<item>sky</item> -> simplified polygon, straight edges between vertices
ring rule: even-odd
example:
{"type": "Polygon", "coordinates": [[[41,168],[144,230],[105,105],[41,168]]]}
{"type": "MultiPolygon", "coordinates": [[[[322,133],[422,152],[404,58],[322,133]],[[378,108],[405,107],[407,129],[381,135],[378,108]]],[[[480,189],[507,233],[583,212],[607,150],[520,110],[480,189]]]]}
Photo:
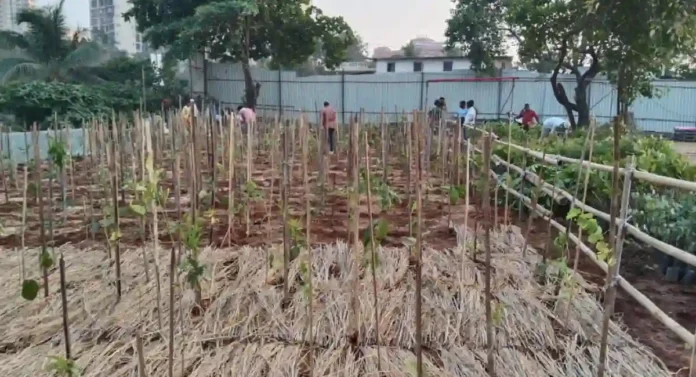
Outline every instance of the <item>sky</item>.
{"type": "MultiPolygon", "coordinates": [[[[334,16],[343,16],[348,23],[363,39],[368,45],[368,50],[371,55],[373,48],[383,46],[398,49],[412,39],[418,37],[428,37],[438,41],[444,41],[445,22],[449,15],[452,4],[451,0],[314,0],[314,5],[322,9],[326,14],[334,16]]],[[[66,0],[65,7],[68,23],[71,28],[82,27],[89,27],[89,0],[66,0]]],[[[39,6],[55,4],[58,0],[35,0],[39,6]]]]}

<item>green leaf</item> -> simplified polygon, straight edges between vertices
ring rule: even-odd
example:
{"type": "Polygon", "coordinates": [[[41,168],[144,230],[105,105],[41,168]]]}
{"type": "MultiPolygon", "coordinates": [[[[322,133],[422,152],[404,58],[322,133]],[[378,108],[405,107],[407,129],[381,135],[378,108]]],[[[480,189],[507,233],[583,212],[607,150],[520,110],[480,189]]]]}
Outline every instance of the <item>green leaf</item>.
{"type": "Polygon", "coordinates": [[[130,204],[129,207],[132,212],[140,216],[145,216],[146,212],[146,210],[144,206],[137,204],[130,204]]]}
{"type": "Polygon", "coordinates": [[[581,214],[581,210],[577,208],[572,208],[567,214],[566,219],[569,220],[575,219],[577,217],[581,214]]]}
{"type": "Polygon", "coordinates": [[[40,287],[37,281],[32,279],[24,280],[22,287],[21,295],[25,300],[32,301],[37,297],[40,287]]]}
{"type": "Polygon", "coordinates": [[[41,253],[40,256],[40,264],[42,268],[47,269],[51,268],[54,264],[54,261],[51,255],[48,251],[44,249],[41,253]]]}
{"type": "Polygon", "coordinates": [[[603,240],[604,238],[602,233],[601,230],[593,233],[588,237],[589,242],[593,243],[591,244],[595,244],[598,242],[603,240]]]}

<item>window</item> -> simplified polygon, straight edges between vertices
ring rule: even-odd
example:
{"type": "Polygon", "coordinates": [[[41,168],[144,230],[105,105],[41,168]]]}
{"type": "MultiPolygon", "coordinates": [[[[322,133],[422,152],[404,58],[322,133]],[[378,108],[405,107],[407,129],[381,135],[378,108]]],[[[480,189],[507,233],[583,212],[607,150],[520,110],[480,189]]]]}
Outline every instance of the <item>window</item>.
{"type": "Polygon", "coordinates": [[[413,71],[416,72],[422,72],[423,68],[423,63],[421,62],[414,62],[413,65],[413,71]]]}
{"type": "Polygon", "coordinates": [[[92,8],[96,8],[98,6],[97,4],[97,0],[92,0],[91,2],[91,6],[92,8]]]}
{"type": "Polygon", "coordinates": [[[395,72],[395,64],[394,62],[391,62],[387,63],[387,72],[395,72]]]}
{"type": "Polygon", "coordinates": [[[444,61],[443,64],[443,71],[448,72],[453,70],[453,61],[444,61]]]}

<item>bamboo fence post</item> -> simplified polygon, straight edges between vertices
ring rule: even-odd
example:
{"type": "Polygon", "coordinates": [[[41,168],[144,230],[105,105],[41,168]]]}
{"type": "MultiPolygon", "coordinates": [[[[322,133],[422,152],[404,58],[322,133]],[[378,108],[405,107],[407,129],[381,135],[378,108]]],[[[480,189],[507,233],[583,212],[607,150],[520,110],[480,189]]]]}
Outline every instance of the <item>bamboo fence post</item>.
{"type": "Polygon", "coordinates": [[[696,330],[695,332],[694,339],[693,344],[694,342],[694,346],[691,347],[692,349],[690,365],[689,372],[689,377],[696,377],[696,330]]]}
{"type": "Polygon", "coordinates": [[[282,166],[283,170],[282,191],[282,202],[283,207],[282,211],[283,229],[283,261],[283,281],[284,301],[286,302],[290,299],[289,294],[289,282],[290,244],[290,231],[288,223],[289,219],[289,211],[288,207],[289,193],[289,148],[290,137],[289,133],[290,129],[290,122],[286,121],[283,132],[283,159],[282,166]]]}
{"type": "MultiPolygon", "coordinates": [[[[621,265],[621,261],[625,234],[625,228],[628,221],[628,208],[631,191],[632,173],[634,166],[634,156],[632,156],[627,163],[625,170],[626,174],[624,178],[623,189],[621,196],[621,201],[620,216],[622,223],[616,231],[614,239],[614,252],[607,263],[609,266],[607,277],[606,286],[605,309],[603,314],[599,361],[598,371],[597,373],[598,377],[602,377],[605,372],[608,347],[607,342],[611,317],[613,313],[617,291],[618,278],[621,265]]],[[[614,224],[609,225],[614,227],[614,224]]]]}
{"type": "MultiPolygon", "coordinates": [[[[214,123],[210,123],[210,142],[212,151],[210,158],[210,167],[212,171],[212,181],[211,196],[210,207],[211,213],[215,214],[215,206],[217,194],[217,145],[216,141],[215,128],[213,124],[214,123]]],[[[209,244],[212,246],[215,227],[215,221],[211,220],[209,234],[209,244]]]]}
{"type": "Polygon", "coordinates": [[[456,186],[460,186],[461,179],[460,166],[462,142],[462,127],[458,120],[455,126],[456,134],[456,146],[454,149],[454,180],[453,184],[456,186]]]}
{"type": "Polygon", "coordinates": [[[28,182],[28,164],[25,164],[24,167],[23,196],[22,211],[22,223],[21,244],[21,248],[23,252],[25,249],[25,234],[26,230],[27,206],[28,182]]]}
{"type": "Polygon", "coordinates": [[[174,302],[175,289],[174,288],[174,277],[176,273],[176,258],[175,249],[172,247],[170,255],[169,287],[170,291],[169,304],[169,328],[168,351],[168,377],[173,377],[174,355],[174,302]]]}
{"type": "Polygon", "coordinates": [[[66,284],[65,263],[63,255],[61,254],[59,262],[61,293],[62,311],[63,329],[65,345],[65,350],[66,360],[71,360],[71,345],[69,327],[68,309],[68,305],[66,289],[66,284]]]}
{"type": "Polygon", "coordinates": [[[138,367],[139,377],[147,377],[147,369],[145,361],[144,349],[143,344],[142,337],[139,329],[136,333],[136,348],[138,355],[138,367]]]}
{"type": "MultiPolygon", "coordinates": [[[[581,160],[584,160],[586,150],[589,144],[589,162],[592,158],[594,135],[595,122],[592,120],[590,127],[590,133],[586,136],[582,152],[581,153],[581,160]]],[[[575,208],[578,194],[579,194],[580,185],[578,184],[576,187],[573,197],[571,201],[571,205],[570,209],[571,211],[575,208]]],[[[581,165],[578,170],[577,181],[578,183],[582,179],[582,175],[584,167],[581,165]]],[[[572,225],[572,221],[568,225],[567,230],[565,235],[566,239],[570,232],[572,225]]],[[[566,243],[566,250],[565,250],[568,254],[567,258],[570,260],[570,252],[567,241],[566,243]]],[[[586,198],[584,195],[583,198],[582,203],[584,203],[586,198]]],[[[588,174],[590,168],[588,166],[588,174]]]]}
{"type": "Polygon", "coordinates": [[[379,336],[380,335],[379,328],[380,317],[378,303],[376,270],[378,258],[377,257],[377,248],[375,244],[373,217],[372,206],[371,183],[370,158],[368,136],[367,132],[365,135],[364,141],[365,151],[366,181],[367,204],[369,223],[371,254],[371,264],[373,296],[373,302],[375,314],[374,320],[375,322],[375,341],[377,348],[377,367],[378,377],[381,373],[381,356],[379,336]]]}
{"type": "MultiPolygon", "coordinates": [[[[509,188],[511,185],[510,165],[511,163],[511,148],[510,144],[512,141],[512,117],[509,113],[508,118],[508,138],[507,159],[506,180],[506,184],[509,188]]],[[[509,215],[509,193],[506,189],[505,194],[505,202],[504,223],[509,233],[510,222],[509,215]]]]}
{"type": "Polygon", "coordinates": [[[416,237],[416,265],[415,269],[416,279],[415,295],[416,301],[415,305],[416,317],[416,329],[415,340],[416,344],[417,374],[418,377],[423,377],[422,342],[422,246],[422,207],[423,203],[422,196],[422,181],[423,159],[428,157],[422,155],[423,143],[423,138],[421,126],[423,124],[421,119],[416,120],[415,118],[422,118],[414,111],[413,133],[416,137],[415,145],[416,171],[416,204],[417,214],[416,237]]]}
{"type": "MultiPolygon", "coordinates": [[[[2,138],[0,138],[0,179],[3,186],[5,201],[5,203],[9,203],[9,191],[8,184],[5,177],[4,159],[5,159],[3,148],[2,138]]],[[[9,146],[6,147],[9,149],[9,146]]]]}
{"type": "MultiPolygon", "coordinates": [[[[465,141],[466,150],[465,155],[465,175],[464,179],[465,191],[465,201],[464,216],[465,246],[468,241],[468,232],[469,234],[468,224],[470,201],[471,190],[470,189],[470,167],[471,145],[470,140],[468,137],[465,141]]],[[[462,275],[464,272],[464,262],[466,258],[462,257],[462,275]]],[[[476,234],[476,228],[473,233],[476,234]]],[[[466,247],[463,250],[465,253],[466,247]]],[[[475,249],[474,254],[475,256],[475,249]]]]}
{"type": "Polygon", "coordinates": [[[235,140],[235,135],[236,131],[235,126],[235,116],[230,116],[229,144],[228,165],[229,163],[228,178],[228,227],[227,231],[228,235],[228,247],[231,247],[232,236],[234,217],[234,188],[233,184],[234,180],[235,164],[235,149],[236,145],[235,140]]]}
{"type": "Polygon", "coordinates": [[[486,250],[485,261],[486,266],[485,279],[486,321],[487,357],[487,369],[490,376],[495,377],[496,375],[494,367],[494,338],[493,329],[492,306],[491,277],[491,249],[490,240],[491,220],[490,189],[490,175],[488,172],[490,168],[491,150],[491,136],[486,136],[484,140],[484,155],[482,168],[484,177],[482,199],[484,218],[484,246],[486,250]]]}
{"type": "Polygon", "coordinates": [[[110,164],[111,190],[113,210],[113,218],[115,230],[117,237],[114,237],[115,247],[115,258],[116,280],[116,287],[118,300],[120,300],[122,293],[120,255],[120,234],[119,218],[118,189],[118,181],[116,165],[116,142],[115,138],[116,132],[116,122],[113,118],[112,129],[112,136],[110,144],[111,149],[109,154],[110,156],[110,164]]]}
{"type": "MultiPolygon", "coordinates": [[[[160,260],[159,247],[158,218],[158,208],[157,201],[153,198],[151,201],[152,222],[153,236],[153,250],[155,257],[155,269],[156,295],[158,314],[158,330],[162,330],[161,290],[160,260]]],[[[148,180],[151,184],[157,182],[156,172],[154,165],[154,160],[155,156],[153,152],[152,143],[152,133],[150,127],[150,123],[145,123],[145,145],[147,154],[146,167],[148,175],[148,180]]],[[[154,189],[159,189],[156,185],[154,189]]],[[[195,222],[195,217],[191,220],[195,222]]]]}
{"type": "Polygon", "coordinates": [[[351,261],[350,292],[350,302],[349,327],[348,336],[352,344],[357,344],[359,339],[359,304],[358,300],[359,276],[359,260],[360,256],[359,247],[359,204],[360,200],[359,195],[359,176],[358,172],[359,166],[359,131],[360,125],[356,119],[352,123],[351,128],[349,162],[349,175],[350,179],[349,198],[349,243],[352,255],[351,261]]]}
{"type": "MultiPolygon", "coordinates": [[[[247,128],[247,137],[246,160],[246,174],[247,192],[252,180],[252,150],[253,146],[252,138],[252,134],[254,127],[254,122],[251,122],[247,128]]],[[[247,202],[245,206],[245,210],[246,236],[249,237],[250,233],[250,204],[247,200],[247,202]]],[[[294,148],[293,151],[293,156],[292,160],[294,161],[294,148]]],[[[293,130],[293,143],[294,141],[294,132],[293,130]]],[[[248,191],[246,195],[249,195],[248,191]]]]}
{"type": "MultiPolygon", "coordinates": [[[[47,252],[47,247],[45,233],[44,204],[43,201],[41,181],[41,161],[39,145],[39,133],[37,123],[34,121],[33,128],[33,133],[34,165],[35,170],[34,175],[36,190],[35,198],[39,206],[40,238],[41,242],[42,256],[47,252]]],[[[48,267],[42,266],[44,286],[44,297],[48,297],[49,293],[48,280],[48,267]]]]}
{"type": "Polygon", "coordinates": [[[382,171],[383,175],[382,179],[385,184],[389,183],[388,182],[388,160],[387,145],[388,141],[387,136],[387,126],[385,122],[384,115],[384,110],[382,107],[380,125],[381,123],[381,137],[382,159],[382,171]]]}
{"type": "MultiPolygon", "coordinates": [[[[526,223],[523,248],[522,249],[522,254],[523,258],[526,258],[526,253],[528,245],[530,232],[535,218],[536,211],[534,209],[538,203],[539,198],[541,193],[541,187],[543,187],[545,181],[544,181],[542,172],[540,172],[538,176],[539,181],[539,185],[535,186],[532,201],[532,208],[526,223]]],[[[521,214],[521,208],[520,211],[521,214]]]]}
{"type": "Polygon", "coordinates": [[[314,361],[313,352],[314,339],[313,328],[313,286],[312,281],[313,270],[312,266],[313,260],[313,256],[311,242],[311,205],[309,183],[308,160],[308,149],[309,125],[305,121],[303,113],[300,113],[300,128],[302,148],[302,156],[303,178],[305,197],[305,227],[306,234],[305,239],[308,255],[307,270],[309,291],[308,304],[308,327],[309,349],[309,377],[313,376],[314,361]]]}
{"type": "MultiPolygon", "coordinates": [[[[412,174],[413,144],[412,135],[413,137],[413,127],[412,123],[409,127],[407,120],[404,123],[404,130],[406,134],[407,143],[406,144],[406,159],[407,181],[407,201],[409,217],[409,237],[413,237],[413,228],[412,191],[412,174]]],[[[415,122],[415,112],[414,117],[413,122],[415,122]]]]}

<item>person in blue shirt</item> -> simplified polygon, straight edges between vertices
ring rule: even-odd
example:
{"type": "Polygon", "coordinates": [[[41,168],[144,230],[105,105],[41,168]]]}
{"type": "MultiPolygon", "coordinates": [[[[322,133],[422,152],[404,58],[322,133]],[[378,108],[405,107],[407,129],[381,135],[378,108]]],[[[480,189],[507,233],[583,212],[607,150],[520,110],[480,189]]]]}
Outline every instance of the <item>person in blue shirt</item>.
{"type": "Polygon", "coordinates": [[[466,129],[464,126],[465,119],[468,112],[467,103],[467,101],[460,101],[459,106],[455,113],[458,121],[458,125],[463,128],[462,129],[463,135],[462,135],[465,140],[466,138],[466,129]]]}

